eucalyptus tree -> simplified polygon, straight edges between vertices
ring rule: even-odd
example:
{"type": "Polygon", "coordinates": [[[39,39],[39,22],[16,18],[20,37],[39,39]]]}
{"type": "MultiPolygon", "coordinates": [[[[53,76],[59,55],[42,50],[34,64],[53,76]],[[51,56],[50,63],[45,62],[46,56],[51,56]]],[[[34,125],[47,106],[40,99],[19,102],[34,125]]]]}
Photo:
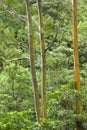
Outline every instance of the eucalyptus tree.
{"type": "Polygon", "coordinates": [[[45,55],[46,57],[45,48],[45,43],[43,33],[43,24],[42,11],[41,0],[38,0],[38,7],[39,21],[39,25],[40,39],[40,44],[41,48],[40,46],[41,50],[41,77],[42,83],[40,84],[42,84],[41,88],[41,92],[42,100],[41,99],[42,103],[41,101],[42,107],[42,117],[46,118],[46,60],[45,55]]]}
{"type": "Polygon", "coordinates": [[[39,96],[38,85],[36,75],[35,64],[34,49],[34,43],[33,38],[32,25],[31,10],[30,0],[26,0],[26,8],[28,19],[28,38],[29,42],[30,54],[30,65],[32,78],[32,82],[34,90],[34,95],[35,107],[36,113],[37,121],[39,121],[40,115],[40,109],[39,96]]]}
{"type": "MultiPolygon", "coordinates": [[[[73,42],[74,56],[74,69],[75,75],[76,89],[79,94],[80,91],[80,72],[79,63],[78,48],[78,36],[77,21],[77,0],[73,0],[72,2],[73,6],[73,42]]],[[[77,115],[82,114],[82,110],[81,101],[80,99],[77,99],[76,104],[76,109],[77,115]]],[[[81,122],[78,122],[77,120],[77,130],[82,130],[81,122]]]]}

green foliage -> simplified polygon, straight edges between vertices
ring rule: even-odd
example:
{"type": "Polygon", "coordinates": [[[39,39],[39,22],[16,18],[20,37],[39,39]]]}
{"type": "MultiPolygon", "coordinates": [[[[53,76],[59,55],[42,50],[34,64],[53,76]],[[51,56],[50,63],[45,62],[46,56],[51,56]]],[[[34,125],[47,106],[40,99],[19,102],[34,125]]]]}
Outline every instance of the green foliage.
{"type": "MultiPolygon", "coordinates": [[[[42,0],[44,27],[43,32],[45,39],[47,51],[46,52],[46,58],[47,80],[47,107],[48,119],[41,119],[40,123],[37,123],[36,120],[34,108],[33,94],[33,90],[30,75],[30,62],[27,60],[11,60],[20,58],[29,57],[29,51],[27,35],[27,31],[28,29],[25,5],[24,1],[20,0],[1,0],[0,2],[3,2],[4,6],[0,5],[0,119],[1,117],[0,124],[0,130],[44,130],[67,130],[65,129],[71,130],[76,129],[76,122],[81,120],[84,130],[86,130],[87,128],[87,87],[86,89],[87,83],[87,0],[78,0],[78,22],[79,54],[81,73],[81,92],[79,93],[75,90],[75,86],[73,66],[74,66],[73,60],[72,29],[72,12],[71,1],[67,0],[64,1],[58,0],[51,1],[47,0],[42,0]],[[76,115],[76,100],[81,98],[83,109],[83,114],[79,116],[76,115]]],[[[40,63],[41,59],[40,58],[40,47],[38,33],[39,35],[38,27],[38,23],[37,6],[35,3],[32,7],[33,31],[34,35],[35,59],[36,64],[37,76],[39,87],[41,86],[40,73],[40,67],[41,67],[40,63]]]]}
{"type": "Polygon", "coordinates": [[[30,129],[35,130],[32,128],[36,127],[37,128],[38,127],[38,123],[34,123],[33,124],[32,119],[34,120],[34,115],[32,111],[31,110],[27,110],[25,111],[19,112],[15,111],[13,112],[9,112],[4,115],[5,118],[1,120],[0,126],[0,130],[9,130],[7,129],[12,130],[20,130],[18,129],[23,130],[32,130],[30,129]]]}
{"type": "Polygon", "coordinates": [[[1,95],[0,96],[1,100],[1,104],[0,106],[2,111],[11,111],[16,110],[20,111],[26,109],[28,109],[31,104],[33,105],[33,102],[30,101],[33,99],[33,96],[31,84],[29,73],[29,71],[26,67],[25,69],[21,66],[18,65],[14,63],[12,64],[11,64],[5,68],[5,69],[0,76],[0,84],[2,89],[0,91],[1,95]],[[10,85],[9,83],[10,81],[10,85]]]}

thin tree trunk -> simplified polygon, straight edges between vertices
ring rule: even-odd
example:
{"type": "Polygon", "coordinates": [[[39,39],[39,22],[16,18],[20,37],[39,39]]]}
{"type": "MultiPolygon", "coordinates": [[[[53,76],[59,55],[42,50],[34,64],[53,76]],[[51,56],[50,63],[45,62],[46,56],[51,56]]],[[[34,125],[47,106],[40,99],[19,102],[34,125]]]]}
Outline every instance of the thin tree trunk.
{"type": "Polygon", "coordinates": [[[40,39],[41,53],[41,75],[42,79],[41,77],[42,81],[41,93],[42,101],[41,99],[42,103],[42,105],[41,103],[42,107],[42,117],[45,118],[46,118],[47,114],[46,116],[46,66],[45,51],[45,45],[43,33],[43,24],[42,11],[41,0],[38,0],[38,7],[39,21],[40,35],[40,39]]]}
{"type": "Polygon", "coordinates": [[[33,39],[32,24],[31,14],[30,5],[30,0],[26,0],[26,9],[28,17],[28,32],[29,30],[28,35],[29,44],[30,54],[30,66],[31,70],[32,82],[34,90],[34,96],[35,108],[37,120],[38,122],[40,118],[40,109],[39,96],[38,85],[36,77],[35,64],[34,51],[34,47],[33,42],[34,44],[33,39]]]}
{"type": "MultiPolygon", "coordinates": [[[[73,41],[74,55],[74,70],[75,74],[76,88],[77,92],[80,92],[80,72],[79,63],[78,48],[78,36],[77,21],[77,0],[73,0],[73,41]]],[[[82,110],[81,101],[80,99],[77,99],[76,105],[76,109],[77,115],[82,114],[82,110]]],[[[80,127],[79,122],[77,122],[77,130],[82,130],[81,125],[80,127]]]]}

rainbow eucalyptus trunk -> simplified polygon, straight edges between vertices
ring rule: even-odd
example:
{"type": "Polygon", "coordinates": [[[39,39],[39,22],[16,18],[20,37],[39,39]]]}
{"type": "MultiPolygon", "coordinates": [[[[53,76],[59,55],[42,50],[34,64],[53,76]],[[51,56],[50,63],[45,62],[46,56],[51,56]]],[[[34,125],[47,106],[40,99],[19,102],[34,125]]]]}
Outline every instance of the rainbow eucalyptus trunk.
{"type": "MultiPolygon", "coordinates": [[[[74,69],[75,75],[76,89],[79,94],[80,91],[80,72],[79,63],[78,48],[78,36],[77,21],[77,0],[73,0],[73,41],[74,55],[74,69]]],[[[82,114],[82,110],[81,101],[80,99],[77,99],[76,104],[76,109],[77,115],[82,114]]],[[[77,121],[77,130],[82,130],[81,122],[77,121]]]]}
{"type": "Polygon", "coordinates": [[[42,117],[45,118],[46,118],[47,114],[46,116],[46,66],[45,51],[45,45],[43,33],[43,22],[42,13],[41,0],[37,0],[38,4],[38,8],[39,20],[39,25],[40,31],[39,29],[40,33],[40,39],[41,53],[41,76],[42,74],[41,78],[42,76],[41,80],[42,78],[42,82],[41,93],[42,98],[41,102],[42,100],[41,106],[42,104],[42,117]]]}
{"type": "Polygon", "coordinates": [[[38,122],[40,118],[40,109],[39,96],[38,85],[36,77],[35,65],[34,50],[33,34],[32,29],[32,22],[31,15],[30,4],[30,0],[26,0],[26,8],[28,19],[28,32],[29,30],[28,35],[29,42],[30,56],[30,65],[32,80],[32,82],[34,90],[34,98],[35,108],[37,120],[38,122]]]}

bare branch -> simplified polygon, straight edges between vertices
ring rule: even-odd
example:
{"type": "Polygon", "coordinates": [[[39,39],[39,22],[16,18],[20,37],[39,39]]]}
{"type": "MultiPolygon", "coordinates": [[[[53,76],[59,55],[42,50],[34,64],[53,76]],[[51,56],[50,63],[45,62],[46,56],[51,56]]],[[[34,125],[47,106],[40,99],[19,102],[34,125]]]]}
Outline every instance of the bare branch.
{"type": "Polygon", "coordinates": [[[9,62],[21,60],[29,60],[29,58],[27,57],[19,58],[7,59],[3,58],[5,57],[0,57],[0,59],[6,62],[9,62]]]}
{"type": "Polygon", "coordinates": [[[11,7],[6,4],[5,4],[1,2],[0,1],[0,6],[2,6],[6,11],[7,12],[8,12],[12,15],[16,16],[18,19],[24,23],[27,21],[25,20],[23,16],[22,18],[22,15],[20,15],[11,7]]]}
{"type": "MultiPolygon", "coordinates": [[[[18,14],[16,10],[15,10],[11,7],[8,6],[8,5],[1,2],[0,1],[0,6],[4,7],[5,10],[7,10],[3,12],[7,12],[11,14],[12,15],[13,15],[21,21],[21,22],[26,23],[27,19],[27,15],[22,15],[18,14]]],[[[33,17],[32,19],[33,23],[39,28],[39,26],[35,19],[33,17]]],[[[36,0],[30,2],[31,4],[36,3],[36,0]]]]}
{"type": "Polygon", "coordinates": [[[53,40],[52,39],[52,43],[45,49],[45,53],[53,47],[57,37],[58,31],[57,31],[53,40]]]}
{"type": "MultiPolygon", "coordinates": [[[[28,57],[24,57],[18,58],[8,59],[4,59],[6,58],[2,56],[1,55],[0,60],[8,63],[15,61],[20,61],[25,60],[29,61],[31,59],[28,57]]],[[[37,60],[35,60],[36,65],[34,66],[38,69],[41,69],[41,66],[37,60]]]]}

